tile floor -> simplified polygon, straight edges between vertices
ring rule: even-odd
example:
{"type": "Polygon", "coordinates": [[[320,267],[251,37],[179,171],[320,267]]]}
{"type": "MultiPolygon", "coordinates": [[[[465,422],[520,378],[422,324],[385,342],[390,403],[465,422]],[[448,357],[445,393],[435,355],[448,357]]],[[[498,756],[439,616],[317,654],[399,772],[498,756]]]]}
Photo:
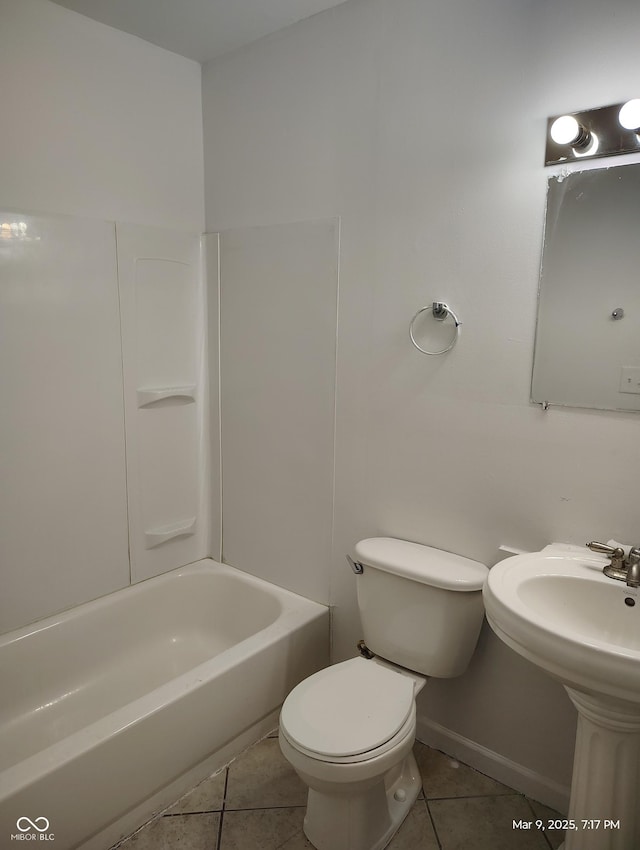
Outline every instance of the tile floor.
{"type": "MultiPolygon", "coordinates": [[[[314,850],[302,831],[307,789],[280,753],[276,733],[256,744],[221,771],[200,784],[157,818],[116,847],[120,850],[314,850]]],[[[388,846],[390,850],[554,850],[562,842],[563,834],[531,830],[513,830],[513,820],[560,817],[557,813],[443,754],[417,742],[415,752],[423,781],[423,791],[401,828],[388,846]]]]}

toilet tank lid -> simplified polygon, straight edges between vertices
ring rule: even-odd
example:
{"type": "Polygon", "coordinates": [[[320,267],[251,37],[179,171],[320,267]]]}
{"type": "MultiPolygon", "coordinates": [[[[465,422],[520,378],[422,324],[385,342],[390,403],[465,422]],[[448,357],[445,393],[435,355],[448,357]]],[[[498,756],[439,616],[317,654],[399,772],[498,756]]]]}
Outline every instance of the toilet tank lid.
{"type": "Polygon", "coordinates": [[[436,587],[456,591],[477,591],[481,589],[489,569],[479,562],[455,554],[416,543],[385,537],[363,539],[357,543],[354,550],[355,560],[366,566],[436,587]]]}

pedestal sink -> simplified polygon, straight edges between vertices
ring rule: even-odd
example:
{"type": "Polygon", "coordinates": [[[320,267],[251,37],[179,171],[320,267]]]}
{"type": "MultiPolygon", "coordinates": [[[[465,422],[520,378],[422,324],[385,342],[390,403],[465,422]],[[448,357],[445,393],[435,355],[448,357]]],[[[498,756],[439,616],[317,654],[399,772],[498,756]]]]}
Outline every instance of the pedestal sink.
{"type": "Polygon", "coordinates": [[[563,683],[579,714],[570,804],[564,850],[640,850],[640,595],[637,589],[605,576],[601,571],[609,561],[605,556],[593,554],[586,548],[553,543],[542,551],[508,558],[491,569],[483,591],[488,623],[501,640],[517,652],[563,683]]]}

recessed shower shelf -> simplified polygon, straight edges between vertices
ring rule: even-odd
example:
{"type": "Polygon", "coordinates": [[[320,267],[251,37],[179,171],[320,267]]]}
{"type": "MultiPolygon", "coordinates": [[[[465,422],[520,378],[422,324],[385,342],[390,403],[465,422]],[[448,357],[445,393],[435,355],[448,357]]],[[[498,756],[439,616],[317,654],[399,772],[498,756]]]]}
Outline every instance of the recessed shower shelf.
{"type": "Polygon", "coordinates": [[[196,385],[189,385],[177,387],[164,387],[142,388],[137,390],[137,402],[138,408],[149,407],[165,399],[175,399],[183,400],[187,402],[195,402],[196,385]]]}
{"type": "Polygon", "coordinates": [[[196,517],[192,517],[173,524],[150,530],[145,532],[145,549],[151,549],[176,537],[193,535],[195,533],[196,517]]]}

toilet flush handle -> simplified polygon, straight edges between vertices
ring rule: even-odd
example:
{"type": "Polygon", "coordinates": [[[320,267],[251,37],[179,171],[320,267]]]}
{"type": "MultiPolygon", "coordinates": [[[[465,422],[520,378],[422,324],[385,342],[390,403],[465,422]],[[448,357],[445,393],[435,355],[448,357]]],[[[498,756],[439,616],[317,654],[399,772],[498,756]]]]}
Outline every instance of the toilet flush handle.
{"type": "Polygon", "coordinates": [[[345,556],[354,573],[358,575],[363,573],[363,566],[360,562],[356,562],[348,555],[345,556]]]}

